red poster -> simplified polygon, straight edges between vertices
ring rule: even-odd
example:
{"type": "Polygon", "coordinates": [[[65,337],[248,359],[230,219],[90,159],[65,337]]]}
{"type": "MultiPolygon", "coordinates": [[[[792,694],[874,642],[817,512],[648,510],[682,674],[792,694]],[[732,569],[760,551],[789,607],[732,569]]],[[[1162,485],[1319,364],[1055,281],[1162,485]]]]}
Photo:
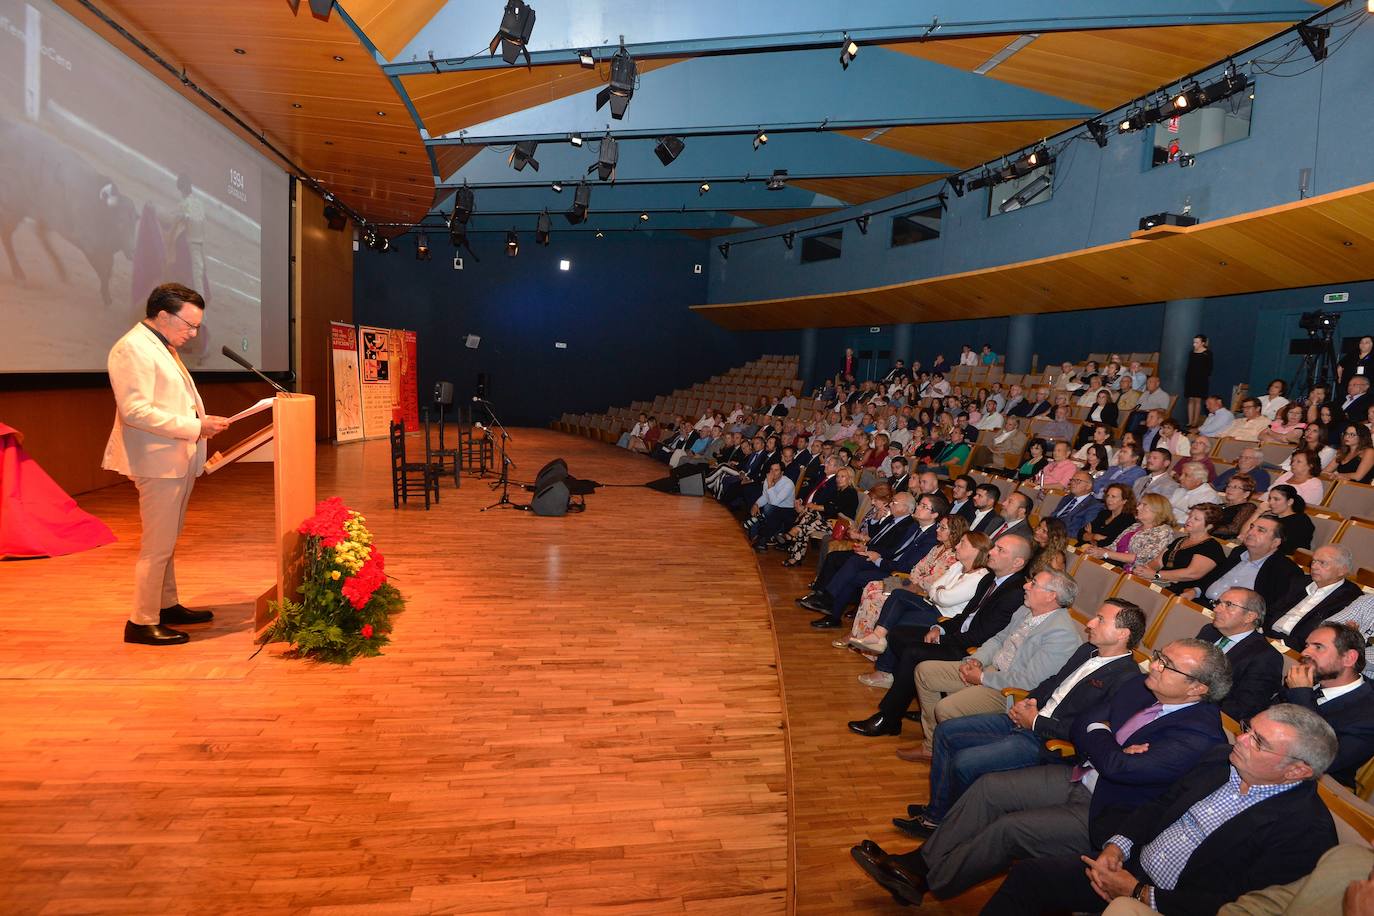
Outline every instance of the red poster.
{"type": "Polygon", "coordinates": [[[400,401],[401,418],[407,431],[416,431],[420,429],[420,421],[418,405],[418,382],[417,339],[415,331],[405,330],[400,332],[404,338],[404,350],[405,356],[402,367],[400,401]]]}

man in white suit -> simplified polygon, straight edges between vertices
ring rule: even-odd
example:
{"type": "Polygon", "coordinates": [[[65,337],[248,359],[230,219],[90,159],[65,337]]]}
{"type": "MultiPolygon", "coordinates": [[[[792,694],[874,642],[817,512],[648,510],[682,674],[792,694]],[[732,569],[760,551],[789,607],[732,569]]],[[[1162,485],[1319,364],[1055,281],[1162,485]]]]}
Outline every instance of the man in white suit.
{"type": "Polygon", "coordinates": [[[163,284],[150,293],[145,318],[115,344],[106,361],[116,403],[116,417],[101,466],[132,478],[139,492],[142,538],[137,565],[134,608],[125,627],[124,642],[154,645],[187,643],[189,636],[166,625],[209,622],[212,612],[188,610],[179,603],[174,571],[174,553],[194,480],[202,473],[206,455],[205,440],[229,427],[227,418],[207,415],[193,380],[176,352],[197,334],[203,317],[204,301],[200,294],[179,284],[163,284]]]}

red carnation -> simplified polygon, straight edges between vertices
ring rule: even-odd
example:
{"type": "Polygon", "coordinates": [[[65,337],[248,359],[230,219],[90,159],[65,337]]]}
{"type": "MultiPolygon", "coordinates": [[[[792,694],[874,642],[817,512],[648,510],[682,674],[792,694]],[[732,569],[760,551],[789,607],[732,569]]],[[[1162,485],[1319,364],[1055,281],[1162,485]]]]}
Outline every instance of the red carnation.
{"type": "Polygon", "coordinates": [[[360,628],[361,635],[365,638],[371,638],[374,632],[371,624],[365,624],[360,628]]]}

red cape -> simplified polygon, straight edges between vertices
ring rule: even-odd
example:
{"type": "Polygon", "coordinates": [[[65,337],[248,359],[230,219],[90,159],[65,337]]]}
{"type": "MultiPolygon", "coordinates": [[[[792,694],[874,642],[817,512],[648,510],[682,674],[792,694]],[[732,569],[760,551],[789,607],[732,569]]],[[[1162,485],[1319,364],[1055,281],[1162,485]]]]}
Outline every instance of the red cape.
{"type": "Polygon", "coordinates": [[[79,552],[114,542],[117,538],[103,522],[80,509],[74,500],[60,488],[24,450],[20,444],[22,435],[16,430],[0,422],[0,558],[21,558],[59,556],[79,552]]]}

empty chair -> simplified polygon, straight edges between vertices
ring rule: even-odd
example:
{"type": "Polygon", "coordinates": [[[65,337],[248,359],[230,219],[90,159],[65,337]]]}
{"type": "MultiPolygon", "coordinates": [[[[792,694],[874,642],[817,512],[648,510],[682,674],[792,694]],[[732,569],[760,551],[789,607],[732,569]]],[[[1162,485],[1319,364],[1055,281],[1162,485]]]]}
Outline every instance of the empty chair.
{"type": "Polygon", "coordinates": [[[1173,597],[1160,586],[1134,575],[1124,574],[1112,596],[1131,601],[1140,606],[1145,615],[1147,634],[1157,620],[1160,613],[1173,597]]]}
{"type": "Polygon", "coordinates": [[[1213,457],[1219,458],[1230,463],[1235,463],[1242,452],[1247,448],[1252,447],[1254,443],[1228,438],[1221,438],[1217,443],[1213,451],[1213,457]]]}
{"type": "Polygon", "coordinates": [[[1272,443],[1263,443],[1260,447],[1264,463],[1276,467],[1280,466],[1292,454],[1294,447],[1288,444],[1272,443]]]}
{"type": "Polygon", "coordinates": [[[1204,625],[1212,622],[1212,618],[1200,605],[1183,598],[1175,598],[1167,607],[1152,630],[1148,631],[1143,644],[1152,649],[1161,647],[1177,639],[1184,638],[1193,638],[1204,625]]]}
{"type": "Polygon", "coordinates": [[[1342,480],[1332,485],[1323,506],[1348,518],[1358,517],[1365,518],[1374,518],[1374,486],[1342,480]]]}
{"type": "MultiPolygon", "coordinates": [[[[392,420],[389,431],[393,495],[393,507],[397,509],[402,502],[407,502],[411,489],[418,487],[424,496],[426,511],[430,508],[431,494],[436,502],[439,498],[438,479],[432,459],[427,453],[424,461],[407,461],[404,425],[392,420]]],[[[426,452],[430,451],[426,441],[426,452]]]]}
{"type": "Polygon", "coordinates": [[[1103,561],[1088,557],[1083,557],[1073,574],[1078,590],[1074,608],[1088,617],[1095,615],[1103,602],[1116,587],[1123,574],[1119,568],[1103,561]]]}
{"type": "Polygon", "coordinates": [[[1314,524],[1314,533],[1311,550],[1330,544],[1335,540],[1346,520],[1338,514],[1322,508],[1308,506],[1305,512],[1314,524]]]}

